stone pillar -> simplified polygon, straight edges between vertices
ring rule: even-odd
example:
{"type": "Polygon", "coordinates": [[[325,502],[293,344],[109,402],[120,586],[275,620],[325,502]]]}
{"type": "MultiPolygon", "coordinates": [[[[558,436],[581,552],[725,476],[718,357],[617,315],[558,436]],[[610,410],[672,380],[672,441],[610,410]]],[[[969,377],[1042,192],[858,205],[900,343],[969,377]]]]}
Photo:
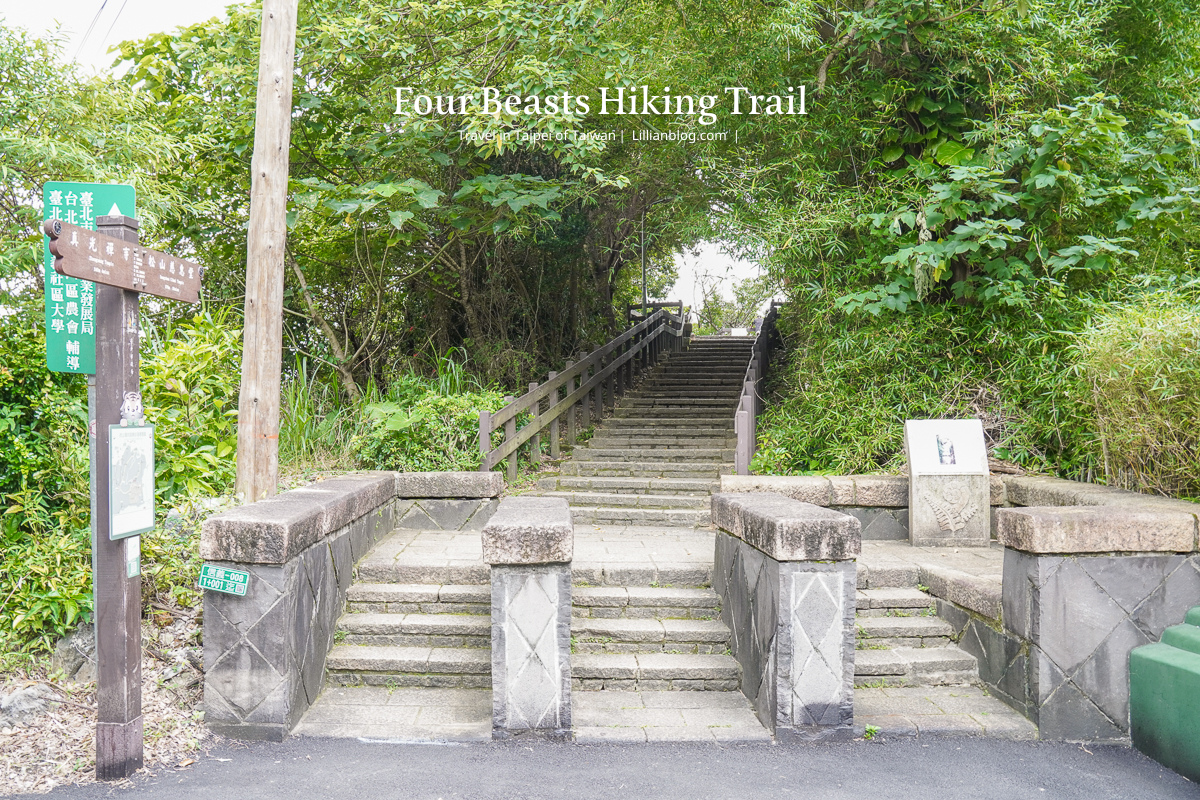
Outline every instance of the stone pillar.
{"type": "Polygon", "coordinates": [[[752,702],[761,721],[775,733],[777,739],[852,739],[856,593],[856,558],[861,548],[861,525],[854,517],[772,493],[716,494],[712,498],[713,522],[718,527],[713,584],[722,601],[722,617],[733,633],[732,650],[743,669],[743,691],[752,702]]]}
{"type": "Polygon", "coordinates": [[[905,450],[909,468],[909,531],[913,546],[988,546],[991,539],[989,468],[981,421],[974,419],[944,419],[940,420],[907,420],[905,424],[905,450]]]}
{"type": "Polygon", "coordinates": [[[493,738],[531,732],[568,740],[571,736],[571,564],[573,549],[573,528],[566,498],[533,497],[504,498],[483,531],[483,560],[491,566],[491,615],[493,706],[493,738]]]}
{"type": "Polygon", "coordinates": [[[1131,507],[1074,506],[1005,508],[997,509],[997,533],[1004,547],[1003,622],[1005,630],[1027,644],[1015,667],[1023,671],[1011,684],[1025,690],[1017,705],[1039,728],[1041,739],[1100,742],[1128,740],[1130,725],[1130,654],[1135,648],[1157,641],[1167,627],[1181,622],[1200,594],[1200,555],[1196,554],[1196,516],[1188,513],[1131,507]]]}

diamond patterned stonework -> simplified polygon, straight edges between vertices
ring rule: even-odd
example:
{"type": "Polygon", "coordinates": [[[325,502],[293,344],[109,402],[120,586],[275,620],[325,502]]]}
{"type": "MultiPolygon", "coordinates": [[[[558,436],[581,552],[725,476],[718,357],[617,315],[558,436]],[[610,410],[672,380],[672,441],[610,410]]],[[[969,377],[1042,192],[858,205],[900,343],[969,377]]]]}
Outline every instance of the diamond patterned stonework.
{"type": "Polygon", "coordinates": [[[493,725],[494,735],[502,737],[514,733],[533,731],[566,737],[570,730],[570,649],[571,576],[569,564],[531,566],[499,565],[492,566],[492,641],[493,725]]]}
{"type": "Polygon", "coordinates": [[[1138,646],[1157,641],[1167,626],[1179,623],[1200,597],[1200,556],[1174,554],[1102,555],[1041,555],[1005,548],[1003,618],[1006,632],[1029,645],[1024,680],[1010,692],[1040,729],[1041,738],[1089,741],[1125,741],[1129,730],[1129,653],[1138,646]]]}
{"type": "Polygon", "coordinates": [[[791,618],[793,646],[792,666],[793,672],[791,700],[792,708],[791,719],[794,724],[808,726],[835,725],[840,722],[839,710],[845,681],[842,647],[843,632],[843,592],[839,575],[827,573],[792,573],[791,618]]]}
{"type": "Polygon", "coordinates": [[[741,540],[719,530],[716,540],[713,587],[721,598],[722,618],[732,631],[731,651],[743,669],[742,685],[760,720],[781,739],[851,738],[853,733],[854,630],[856,562],[778,562],[741,540]]]}

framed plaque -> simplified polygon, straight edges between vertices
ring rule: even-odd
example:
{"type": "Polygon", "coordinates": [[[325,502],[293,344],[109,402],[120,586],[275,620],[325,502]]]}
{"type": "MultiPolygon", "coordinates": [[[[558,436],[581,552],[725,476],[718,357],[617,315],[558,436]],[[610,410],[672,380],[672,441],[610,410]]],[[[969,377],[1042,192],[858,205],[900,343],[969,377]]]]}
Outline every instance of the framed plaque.
{"type": "Polygon", "coordinates": [[[133,426],[109,425],[109,489],[110,539],[116,540],[153,530],[155,510],[154,500],[155,478],[154,425],[133,426]]]}

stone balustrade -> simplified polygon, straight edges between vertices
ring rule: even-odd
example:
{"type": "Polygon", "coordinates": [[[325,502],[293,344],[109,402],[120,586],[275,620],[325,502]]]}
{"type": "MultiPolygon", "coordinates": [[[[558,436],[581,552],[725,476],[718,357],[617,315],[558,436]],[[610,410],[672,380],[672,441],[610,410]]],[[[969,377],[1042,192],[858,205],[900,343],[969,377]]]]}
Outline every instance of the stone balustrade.
{"type": "Polygon", "coordinates": [[[856,592],[855,559],[861,548],[861,524],[852,516],[770,492],[715,494],[712,499],[712,517],[717,528],[713,586],[721,599],[722,617],[733,633],[731,650],[743,669],[742,687],[763,724],[780,739],[852,738],[856,592]]]}
{"type": "Polygon", "coordinates": [[[316,698],[324,682],[325,660],[332,646],[336,622],[343,611],[355,564],[385,535],[398,527],[460,530],[481,528],[495,510],[504,482],[499,473],[416,473],[372,472],[330,479],[215,515],[203,522],[199,552],[206,561],[250,573],[245,597],[206,591],[204,601],[205,720],[222,735],[245,739],[283,740],[316,698]]]}
{"type": "Polygon", "coordinates": [[[571,636],[573,529],[571,513],[566,498],[550,497],[506,497],[482,531],[483,560],[491,566],[491,670],[493,689],[493,738],[504,738],[513,734],[534,733],[562,739],[571,738],[571,636]]]}

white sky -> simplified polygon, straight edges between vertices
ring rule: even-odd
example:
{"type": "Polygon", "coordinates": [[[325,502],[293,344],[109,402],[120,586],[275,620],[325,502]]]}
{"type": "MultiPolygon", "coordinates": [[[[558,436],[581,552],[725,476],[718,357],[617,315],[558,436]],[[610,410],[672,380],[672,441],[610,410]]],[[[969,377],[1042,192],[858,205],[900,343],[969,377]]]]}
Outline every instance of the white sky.
{"type": "Polygon", "coordinates": [[[236,4],[230,0],[101,0],[52,0],[45,6],[29,0],[0,0],[0,15],[8,26],[25,28],[38,35],[57,29],[60,24],[66,39],[65,55],[78,61],[88,71],[106,71],[116,55],[105,52],[108,48],[124,40],[135,39],[208,19],[222,14],[226,6],[236,4]]]}
{"type": "MultiPolygon", "coordinates": [[[[229,0],[75,0],[51,0],[47,8],[28,0],[0,0],[0,16],[6,25],[25,28],[38,35],[61,28],[66,40],[64,55],[78,61],[86,71],[107,72],[116,55],[106,51],[119,42],[173,29],[221,15],[227,6],[237,4],[229,0]]],[[[664,299],[681,300],[688,305],[696,305],[699,299],[699,275],[726,275],[722,283],[722,294],[732,298],[732,283],[759,274],[759,267],[752,262],[740,261],[721,253],[715,244],[705,244],[699,250],[698,256],[687,254],[675,256],[680,273],[675,287],[664,299]]]]}

